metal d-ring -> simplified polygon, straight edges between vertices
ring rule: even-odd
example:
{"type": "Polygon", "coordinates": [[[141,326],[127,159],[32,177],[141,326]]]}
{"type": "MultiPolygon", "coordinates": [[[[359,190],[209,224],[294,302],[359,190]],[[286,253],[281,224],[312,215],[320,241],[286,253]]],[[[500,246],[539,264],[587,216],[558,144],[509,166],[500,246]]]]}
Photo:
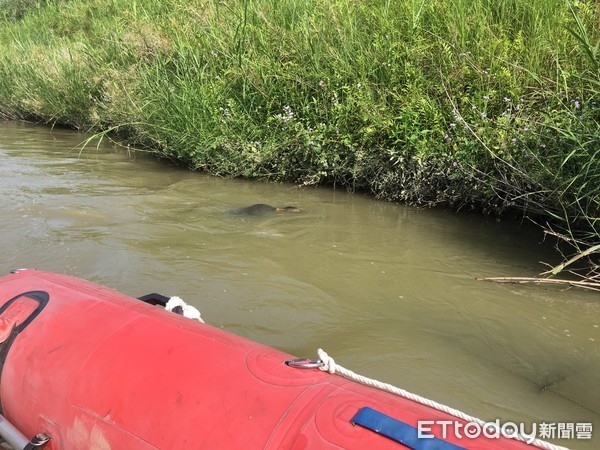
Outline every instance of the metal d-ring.
{"type": "Polygon", "coordinates": [[[291,367],[297,368],[306,369],[318,368],[323,367],[324,363],[320,359],[298,358],[294,358],[296,359],[286,360],[285,364],[291,367]]]}

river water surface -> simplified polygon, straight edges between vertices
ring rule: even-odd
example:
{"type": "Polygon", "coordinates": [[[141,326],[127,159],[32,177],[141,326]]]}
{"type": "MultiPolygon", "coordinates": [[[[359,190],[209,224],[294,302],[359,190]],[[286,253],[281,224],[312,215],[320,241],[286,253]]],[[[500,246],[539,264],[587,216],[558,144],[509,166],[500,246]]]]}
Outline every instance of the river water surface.
{"type": "Polygon", "coordinates": [[[539,260],[552,260],[553,252],[540,244],[542,237],[534,228],[439,210],[420,210],[327,188],[299,188],[291,185],[220,179],[186,171],[138,152],[133,153],[106,143],[81,150],[77,145],[87,137],[77,132],[16,123],[0,124],[0,222],[2,227],[0,273],[23,266],[79,276],[136,297],[153,291],[179,296],[200,309],[207,323],[302,357],[316,357],[317,348],[322,347],[341,365],[488,420],[532,423],[593,423],[593,440],[553,440],[572,449],[600,449],[600,296],[593,293],[532,286],[502,285],[475,280],[487,276],[533,276],[544,269],[539,260]],[[230,211],[256,203],[300,206],[302,214],[241,216],[230,211]]]}

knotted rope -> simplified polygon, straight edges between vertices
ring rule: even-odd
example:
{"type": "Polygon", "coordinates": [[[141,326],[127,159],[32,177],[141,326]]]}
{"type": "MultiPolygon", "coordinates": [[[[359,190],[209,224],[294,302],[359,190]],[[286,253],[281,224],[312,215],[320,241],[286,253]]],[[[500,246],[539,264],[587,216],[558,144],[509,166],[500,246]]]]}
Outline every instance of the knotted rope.
{"type": "Polygon", "coordinates": [[[181,314],[185,317],[204,323],[199,310],[192,306],[185,303],[180,297],[174,296],[169,299],[165,306],[166,310],[181,314]]]}
{"type": "MultiPolygon", "coordinates": [[[[323,349],[318,349],[318,355],[320,360],[323,364],[318,368],[331,374],[338,374],[350,380],[400,396],[451,415],[467,422],[473,422],[488,429],[497,429],[496,424],[487,422],[475,417],[468,415],[461,411],[399,388],[358,374],[337,364],[323,349]]],[[[559,446],[536,438],[532,440],[518,433],[514,433],[506,437],[528,443],[542,449],[549,450],[570,450],[565,447],[559,446]]]]}

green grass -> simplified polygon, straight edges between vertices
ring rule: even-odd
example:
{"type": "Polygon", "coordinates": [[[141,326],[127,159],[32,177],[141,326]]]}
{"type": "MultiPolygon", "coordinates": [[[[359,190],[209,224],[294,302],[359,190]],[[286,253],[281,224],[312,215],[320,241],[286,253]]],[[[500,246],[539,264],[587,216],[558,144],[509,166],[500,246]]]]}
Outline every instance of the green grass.
{"type": "Polygon", "coordinates": [[[199,170],[225,176],[240,176],[311,184],[328,183],[365,191],[389,200],[479,208],[496,213],[511,210],[550,220],[566,229],[586,231],[586,239],[598,240],[600,209],[600,114],[598,93],[600,84],[600,10],[596,2],[557,0],[329,0],[132,1],[128,0],[3,0],[0,7],[0,85],[0,116],[58,122],[93,131],[114,129],[122,139],[199,170]]]}

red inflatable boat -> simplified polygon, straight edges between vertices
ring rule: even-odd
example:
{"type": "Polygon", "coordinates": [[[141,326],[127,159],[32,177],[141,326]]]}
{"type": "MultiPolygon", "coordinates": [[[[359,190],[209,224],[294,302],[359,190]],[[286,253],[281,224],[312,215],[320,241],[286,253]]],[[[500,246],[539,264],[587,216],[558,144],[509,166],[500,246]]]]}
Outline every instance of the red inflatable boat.
{"type": "Polygon", "coordinates": [[[0,279],[0,432],[15,446],[22,448],[123,450],[148,449],[436,449],[440,450],[475,449],[523,449],[532,447],[525,443],[504,437],[460,437],[439,425],[440,421],[454,424],[462,422],[447,414],[409,400],[315,369],[302,369],[284,364],[291,356],[213,327],[196,322],[148,303],[79,279],[35,270],[21,270],[0,279]],[[425,428],[419,426],[418,421],[428,421],[425,428]]]}

